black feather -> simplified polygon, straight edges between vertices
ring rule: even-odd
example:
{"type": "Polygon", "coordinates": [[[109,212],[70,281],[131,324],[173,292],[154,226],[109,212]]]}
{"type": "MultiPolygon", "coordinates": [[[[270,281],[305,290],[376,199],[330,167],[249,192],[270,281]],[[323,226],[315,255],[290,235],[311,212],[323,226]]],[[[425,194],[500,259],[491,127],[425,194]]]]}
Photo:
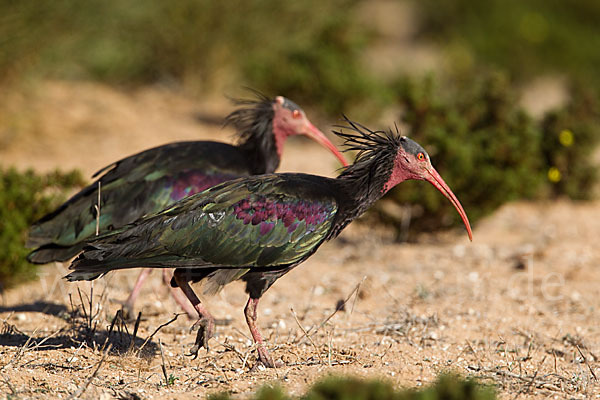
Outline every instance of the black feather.
{"type": "Polygon", "coordinates": [[[238,146],[251,160],[250,164],[254,166],[253,174],[260,174],[275,171],[279,165],[279,158],[277,155],[275,143],[272,133],[273,132],[272,123],[274,117],[273,100],[254,90],[257,99],[231,99],[234,104],[239,107],[238,109],[228,115],[225,119],[224,126],[233,126],[237,132],[237,138],[238,146]]]}
{"type": "Polygon", "coordinates": [[[344,151],[357,151],[356,159],[353,164],[342,171],[338,178],[355,182],[356,187],[364,188],[366,198],[375,195],[375,191],[380,191],[392,172],[394,158],[403,139],[398,132],[394,134],[392,130],[384,131],[374,131],[356,122],[352,121],[344,115],[344,119],[347,125],[335,125],[339,129],[332,132],[344,140],[344,151]],[[344,132],[343,129],[352,131],[352,133],[344,132]]]}

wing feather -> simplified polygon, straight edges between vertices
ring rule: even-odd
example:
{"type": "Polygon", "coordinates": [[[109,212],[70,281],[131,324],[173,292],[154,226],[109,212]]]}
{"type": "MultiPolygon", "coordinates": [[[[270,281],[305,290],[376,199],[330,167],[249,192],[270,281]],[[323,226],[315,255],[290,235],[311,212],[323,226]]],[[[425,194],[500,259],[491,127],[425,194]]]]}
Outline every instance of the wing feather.
{"type": "Polygon", "coordinates": [[[312,254],[328,235],[338,209],[335,197],[325,189],[319,190],[312,188],[309,194],[302,190],[303,185],[294,184],[296,175],[281,174],[239,179],[222,184],[182,200],[160,213],[146,217],[114,234],[110,234],[95,242],[72,264],[72,269],[79,270],[80,260],[93,258],[106,265],[107,270],[148,265],[146,261],[152,261],[152,266],[176,267],[209,267],[230,268],[278,267],[296,264],[312,254]]]}

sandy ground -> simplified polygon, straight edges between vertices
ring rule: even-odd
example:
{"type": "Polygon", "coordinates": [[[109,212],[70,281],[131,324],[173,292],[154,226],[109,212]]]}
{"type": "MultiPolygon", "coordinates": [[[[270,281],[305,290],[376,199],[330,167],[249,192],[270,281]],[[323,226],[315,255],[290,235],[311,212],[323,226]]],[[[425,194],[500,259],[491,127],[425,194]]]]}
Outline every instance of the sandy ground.
{"type": "MultiPolygon", "coordinates": [[[[600,374],[599,252],[594,239],[600,237],[600,202],[578,204],[564,201],[549,204],[509,204],[475,227],[473,244],[463,231],[421,236],[416,244],[395,244],[392,232],[363,223],[354,223],[336,240],[323,246],[314,257],[278,281],[264,296],[259,307],[259,323],[273,357],[284,364],[275,370],[251,370],[256,360],[242,312],[246,299],[242,284],[233,283],[218,295],[203,300],[220,322],[209,352],[202,350],[195,361],[186,355],[193,342],[189,320],[183,315],[164,327],[178,310],[156,271],[143,290],[138,306],[143,316],[134,338],[134,324],[110,323],[135,281],[137,271],[113,273],[94,282],[90,321],[90,283],[70,284],[61,279],[68,266],[60,264],[44,266],[38,281],[4,292],[0,309],[0,392],[23,398],[67,397],[80,394],[82,398],[200,398],[219,390],[245,395],[265,383],[278,382],[297,395],[304,392],[307,385],[327,374],[347,374],[385,378],[399,386],[415,387],[431,382],[440,372],[453,371],[496,385],[502,398],[599,398],[600,390],[596,377],[600,374]],[[346,301],[342,311],[335,312],[337,304],[346,301]]],[[[230,140],[231,132],[197,121],[196,114],[222,116],[231,109],[220,99],[199,103],[158,88],[126,93],[91,84],[48,82],[36,91],[4,103],[0,116],[0,159],[3,165],[32,166],[38,170],[80,168],[87,174],[120,157],[168,141],[199,138],[230,140]]],[[[314,144],[298,139],[288,144],[282,169],[334,175],[335,161],[314,144]]],[[[326,130],[327,122],[314,121],[326,130]]]]}

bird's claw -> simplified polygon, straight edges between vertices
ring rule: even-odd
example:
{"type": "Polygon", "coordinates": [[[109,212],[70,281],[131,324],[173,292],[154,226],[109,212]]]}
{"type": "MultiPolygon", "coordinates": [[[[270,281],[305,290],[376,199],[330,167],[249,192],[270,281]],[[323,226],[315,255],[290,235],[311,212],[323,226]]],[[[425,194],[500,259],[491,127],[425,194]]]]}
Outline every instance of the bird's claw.
{"type": "Polygon", "coordinates": [[[278,368],[284,366],[283,362],[279,360],[276,362],[274,362],[266,348],[263,346],[259,346],[257,350],[258,354],[258,359],[256,364],[251,368],[250,372],[255,372],[261,364],[266,368],[278,368]]]}
{"type": "Polygon", "coordinates": [[[197,358],[199,349],[203,347],[209,352],[208,340],[213,337],[214,333],[214,320],[207,318],[201,318],[192,325],[189,332],[198,331],[195,342],[194,346],[190,349],[190,353],[188,355],[195,359],[197,358]]]}
{"type": "Polygon", "coordinates": [[[192,360],[194,360],[198,357],[199,347],[196,343],[190,350],[190,351],[187,355],[192,357],[192,360]]]}
{"type": "Polygon", "coordinates": [[[129,302],[122,302],[121,305],[121,316],[124,321],[129,322],[135,321],[135,319],[134,314],[135,316],[133,305],[128,303],[129,302]]]}

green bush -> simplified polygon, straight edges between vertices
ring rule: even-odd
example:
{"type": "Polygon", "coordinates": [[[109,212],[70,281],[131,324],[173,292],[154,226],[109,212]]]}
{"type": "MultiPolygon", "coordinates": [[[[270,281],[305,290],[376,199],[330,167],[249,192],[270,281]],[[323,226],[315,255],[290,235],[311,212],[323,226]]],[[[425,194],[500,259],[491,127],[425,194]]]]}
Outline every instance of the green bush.
{"type": "MultiPolygon", "coordinates": [[[[403,110],[401,119],[410,126],[407,134],[428,149],[434,165],[457,196],[473,222],[511,200],[534,197],[544,181],[543,164],[541,157],[541,132],[532,119],[516,105],[515,95],[504,75],[493,73],[476,78],[452,90],[443,90],[431,77],[422,80],[402,79],[396,85],[398,100],[403,110]]],[[[387,196],[400,204],[412,204],[423,209],[421,213],[414,213],[418,229],[433,229],[458,223],[460,219],[451,204],[430,185],[419,182],[406,182],[391,191],[387,196]]]]}
{"type": "MultiPolygon", "coordinates": [[[[573,199],[588,199],[592,197],[597,180],[596,165],[593,154],[600,139],[600,113],[597,100],[592,91],[576,87],[572,90],[570,103],[560,109],[548,113],[538,122],[518,106],[516,91],[504,74],[493,72],[480,72],[475,78],[442,84],[430,77],[422,79],[400,78],[394,86],[398,102],[402,110],[401,119],[408,127],[407,134],[420,143],[429,151],[433,164],[460,200],[472,223],[512,200],[566,196],[573,199]]],[[[411,206],[411,230],[433,230],[463,224],[452,206],[433,186],[419,182],[409,181],[395,188],[385,197],[401,206],[411,206]]],[[[400,239],[406,240],[406,215],[379,204],[374,211],[383,221],[397,225],[400,239]]]]}
{"type": "Polygon", "coordinates": [[[491,0],[483,1],[461,0],[446,1],[430,0],[419,0],[414,2],[420,18],[421,35],[438,42],[445,52],[446,59],[457,68],[468,68],[472,65],[492,65],[507,71],[514,77],[522,81],[536,77],[543,73],[566,74],[575,82],[584,83],[600,91],[600,51],[600,33],[598,27],[600,16],[600,3],[596,0],[563,1],[559,0],[491,0]]]}
{"type": "Polygon", "coordinates": [[[65,198],[65,192],[70,189],[82,186],[83,180],[79,171],[64,173],[57,171],[43,175],[38,175],[31,170],[21,173],[12,168],[4,169],[0,167],[0,288],[5,288],[22,281],[35,277],[36,266],[28,263],[25,258],[29,251],[24,247],[27,237],[29,226],[35,221],[58,206],[65,198]]]}
{"type": "Polygon", "coordinates": [[[593,162],[594,153],[600,138],[600,108],[595,96],[588,90],[580,89],[572,90],[571,102],[564,108],[548,113],[542,121],[543,138],[542,143],[542,150],[552,194],[556,196],[565,195],[573,199],[588,199],[592,197],[594,185],[597,180],[597,166],[593,162]]]}
{"type": "MultiPolygon", "coordinates": [[[[472,379],[465,379],[455,375],[442,375],[431,385],[422,389],[414,389],[396,390],[389,382],[380,380],[368,380],[346,377],[331,377],[323,379],[312,386],[305,395],[298,397],[289,396],[279,387],[264,386],[251,398],[255,400],[289,400],[293,399],[316,400],[453,400],[492,400],[496,398],[494,391],[488,386],[481,385],[472,379]]],[[[227,394],[222,393],[208,397],[212,400],[227,400],[232,398],[227,394]]]]}
{"type": "Polygon", "coordinates": [[[339,114],[351,103],[360,100],[371,87],[359,65],[358,51],[365,45],[366,31],[353,22],[353,10],[357,0],[286,2],[267,0],[251,2],[240,0],[225,1],[187,0],[172,2],[153,0],[134,2],[115,0],[58,0],[40,3],[34,0],[0,1],[0,37],[9,39],[0,41],[0,77],[19,79],[25,74],[71,78],[95,79],[114,84],[144,84],[158,82],[172,82],[185,85],[200,94],[220,85],[248,86],[319,105],[322,109],[339,114]]]}
{"type": "Polygon", "coordinates": [[[245,76],[269,92],[284,93],[302,104],[320,104],[323,111],[331,115],[338,115],[360,102],[363,109],[367,100],[381,101],[382,87],[378,81],[365,72],[358,61],[368,40],[367,32],[358,28],[356,24],[351,22],[351,12],[356,0],[338,0],[333,2],[317,2],[307,7],[323,8],[318,24],[322,29],[305,32],[299,40],[282,40],[276,50],[268,49],[250,54],[243,67],[245,76]]]}

